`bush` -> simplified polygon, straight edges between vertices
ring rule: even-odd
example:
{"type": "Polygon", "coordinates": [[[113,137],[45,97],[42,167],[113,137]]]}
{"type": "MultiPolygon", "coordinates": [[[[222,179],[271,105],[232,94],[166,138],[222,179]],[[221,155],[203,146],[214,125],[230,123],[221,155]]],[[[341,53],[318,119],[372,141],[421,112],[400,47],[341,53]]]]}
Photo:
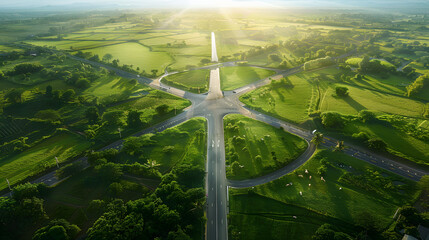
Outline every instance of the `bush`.
{"type": "Polygon", "coordinates": [[[383,140],[376,138],[372,138],[367,141],[367,145],[371,150],[378,151],[385,151],[387,147],[387,145],[383,140]]]}
{"type": "Polygon", "coordinates": [[[44,196],[47,192],[48,191],[48,187],[46,184],[42,183],[37,184],[33,184],[26,182],[28,183],[18,185],[14,187],[12,191],[13,193],[13,199],[18,200],[16,201],[21,201],[25,199],[30,199],[34,197],[40,197],[44,196]]]}
{"type": "Polygon", "coordinates": [[[119,179],[122,175],[122,170],[120,165],[113,163],[107,163],[107,164],[96,166],[95,169],[102,180],[109,181],[115,181],[119,179]]]}
{"type": "Polygon", "coordinates": [[[345,97],[348,96],[349,92],[348,94],[348,88],[344,87],[336,87],[336,92],[337,96],[341,97],[345,97]]]}
{"type": "Polygon", "coordinates": [[[358,133],[354,133],[352,136],[353,138],[358,140],[362,142],[366,142],[370,137],[366,132],[360,132],[358,133]]]}
{"type": "Polygon", "coordinates": [[[361,119],[364,123],[375,119],[375,117],[376,117],[374,112],[367,110],[361,110],[358,114],[359,119],[361,119]]]}
{"type": "Polygon", "coordinates": [[[37,63],[23,63],[15,66],[12,74],[17,75],[22,74],[35,73],[41,71],[44,67],[41,65],[37,63]]]}
{"type": "Polygon", "coordinates": [[[332,128],[339,128],[343,127],[344,123],[344,121],[341,114],[336,112],[325,112],[321,114],[322,122],[322,123],[325,127],[332,128]]]}
{"type": "Polygon", "coordinates": [[[50,222],[47,226],[43,227],[36,231],[33,237],[33,240],[47,240],[68,239],[74,239],[81,230],[80,229],[77,225],[71,224],[66,220],[62,219],[55,219],[50,222]]]}
{"type": "Polygon", "coordinates": [[[76,87],[83,89],[89,88],[90,86],[91,85],[89,80],[85,79],[79,79],[76,83],[76,87]]]}
{"type": "Polygon", "coordinates": [[[38,111],[35,115],[36,118],[47,121],[53,122],[59,120],[60,120],[61,116],[60,115],[57,111],[50,109],[46,109],[48,110],[42,110],[38,111]]]}

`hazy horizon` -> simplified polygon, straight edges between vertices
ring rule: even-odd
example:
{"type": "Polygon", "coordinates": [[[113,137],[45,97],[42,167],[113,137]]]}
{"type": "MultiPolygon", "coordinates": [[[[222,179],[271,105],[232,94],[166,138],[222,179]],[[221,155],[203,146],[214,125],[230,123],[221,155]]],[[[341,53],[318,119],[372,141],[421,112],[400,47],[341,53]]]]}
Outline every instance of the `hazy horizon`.
{"type": "Polygon", "coordinates": [[[91,0],[87,1],[77,0],[66,0],[62,1],[50,0],[40,0],[36,2],[32,0],[26,0],[10,1],[6,2],[2,0],[0,5],[0,9],[24,9],[43,10],[43,8],[51,9],[64,7],[79,8],[103,9],[132,8],[208,8],[231,7],[254,7],[258,8],[265,7],[296,7],[339,8],[418,8],[429,8],[429,1],[419,0],[408,1],[392,0],[382,0],[376,1],[364,0],[360,1],[356,0],[343,1],[339,0],[272,0],[261,1],[247,0],[219,0],[215,1],[205,0],[181,0],[177,1],[167,0],[159,0],[155,2],[147,0],[129,0],[125,1],[103,0],[91,0]]]}

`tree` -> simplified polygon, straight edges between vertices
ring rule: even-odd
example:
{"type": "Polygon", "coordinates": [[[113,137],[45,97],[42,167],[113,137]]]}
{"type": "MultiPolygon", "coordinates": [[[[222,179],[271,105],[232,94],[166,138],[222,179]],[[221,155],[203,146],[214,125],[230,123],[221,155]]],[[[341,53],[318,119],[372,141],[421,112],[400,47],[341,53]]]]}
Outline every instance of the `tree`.
{"type": "Polygon", "coordinates": [[[337,86],[336,88],[336,92],[337,96],[341,97],[345,97],[348,96],[349,92],[348,94],[348,88],[346,87],[341,87],[337,86]]]}
{"type": "Polygon", "coordinates": [[[91,85],[90,81],[88,79],[82,78],[78,80],[77,80],[75,84],[76,84],[76,87],[83,89],[89,88],[91,85]]]}
{"type": "Polygon", "coordinates": [[[71,239],[75,239],[75,238],[80,231],[80,229],[77,225],[71,224],[66,220],[62,219],[54,219],[47,225],[41,228],[36,231],[33,237],[33,240],[58,240],[62,239],[66,240],[71,239]]]}
{"type": "Polygon", "coordinates": [[[156,76],[156,75],[158,72],[158,70],[156,69],[152,69],[151,72],[152,72],[152,76],[156,76]]]}
{"type": "Polygon", "coordinates": [[[325,141],[323,139],[323,134],[319,132],[315,132],[311,141],[312,142],[317,146],[325,141]]]}
{"type": "Polygon", "coordinates": [[[231,171],[232,175],[236,175],[240,172],[241,168],[239,163],[236,161],[234,161],[231,165],[231,171]]]}
{"type": "Polygon", "coordinates": [[[137,137],[131,136],[125,140],[123,146],[122,151],[130,155],[136,155],[141,153],[142,149],[142,148],[145,144],[145,142],[143,138],[141,137],[137,137]]]}
{"type": "Polygon", "coordinates": [[[269,57],[270,60],[276,62],[282,61],[281,60],[281,58],[276,54],[270,54],[269,57]]]}
{"type": "Polygon", "coordinates": [[[360,63],[359,62],[359,66],[358,71],[364,74],[368,73],[370,69],[370,60],[369,56],[364,56],[360,63]]]}
{"type": "Polygon", "coordinates": [[[110,62],[110,61],[113,57],[110,53],[106,53],[102,58],[102,60],[106,62],[110,62]]]}
{"type": "Polygon", "coordinates": [[[12,89],[7,93],[5,94],[4,98],[8,100],[9,102],[14,103],[21,103],[22,101],[22,94],[26,91],[23,89],[12,89]]]}
{"type": "Polygon", "coordinates": [[[47,85],[49,86],[46,86],[46,90],[45,95],[49,98],[53,97],[52,96],[52,91],[53,89],[51,85],[47,85]]]}
{"type": "Polygon", "coordinates": [[[345,147],[344,142],[345,141],[337,141],[337,143],[335,147],[334,151],[340,151],[344,150],[345,147]]]}
{"type": "Polygon", "coordinates": [[[29,199],[35,197],[40,197],[47,193],[47,186],[43,183],[37,184],[33,184],[26,182],[28,183],[18,185],[14,187],[12,191],[13,195],[13,199],[18,200],[16,201],[21,201],[25,199],[29,199]]]}
{"type": "Polygon", "coordinates": [[[361,110],[358,114],[359,119],[361,119],[364,123],[372,120],[375,119],[375,113],[371,111],[367,110],[361,110]]]}
{"type": "MultiPolygon", "coordinates": [[[[0,80],[2,80],[6,78],[4,73],[2,73],[4,72],[0,70],[0,80]]],[[[0,66],[1,66],[1,65],[0,64],[0,66]]]]}
{"type": "Polygon", "coordinates": [[[429,85],[429,74],[425,74],[418,77],[413,83],[406,87],[407,89],[407,96],[410,97],[417,94],[422,90],[420,89],[427,88],[429,85]]]}
{"type": "Polygon", "coordinates": [[[158,114],[158,115],[162,115],[166,114],[169,108],[170,107],[166,104],[163,104],[159,106],[155,109],[158,114]]]}
{"type": "Polygon", "coordinates": [[[334,112],[325,112],[321,114],[322,122],[322,123],[325,127],[332,128],[340,128],[343,126],[344,122],[340,113],[334,112]]]}
{"type": "Polygon", "coordinates": [[[92,107],[88,108],[85,112],[85,116],[88,120],[88,122],[93,124],[94,123],[98,122],[100,118],[99,116],[98,109],[95,107],[92,107]]]}
{"type": "Polygon", "coordinates": [[[207,64],[211,62],[211,60],[206,58],[202,58],[204,59],[201,59],[200,63],[201,61],[201,64],[205,65],[203,64],[207,64]]]}
{"type": "Polygon", "coordinates": [[[97,172],[101,179],[108,181],[115,181],[119,179],[122,175],[122,170],[120,165],[110,162],[103,165],[96,166],[95,168],[97,172]]]}
{"type": "Polygon", "coordinates": [[[128,126],[133,128],[140,127],[142,124],[142,122],[140,118],[141,113],[135,110],[131,110],[128,112],[127,119],[127,124],[128,126]]]}
{"type": "Polygon", "coordinates": [[[156,160],[149,159],[146,161],[148,162],[143,165],[147,168],[148,168],[151,173],[154,174],[157,169],[160,165],[156,160]]]}
{"type": "Polygon", "coordinates": [[[73,89],[69,89],[67,90],[62,94],[61,99],[64,103],[65,103],[69,102],[73,100],[75,96],[75,91],[73,89]]]}
{"type": "Polygon", "coordinates": [[[114,111],[105,112],[103,115],[103,121],[106,121],[108,125],[120,125],[122,124],[121,120],[124,114],[125,113],[121,110],[112,110],[114,111]]]}

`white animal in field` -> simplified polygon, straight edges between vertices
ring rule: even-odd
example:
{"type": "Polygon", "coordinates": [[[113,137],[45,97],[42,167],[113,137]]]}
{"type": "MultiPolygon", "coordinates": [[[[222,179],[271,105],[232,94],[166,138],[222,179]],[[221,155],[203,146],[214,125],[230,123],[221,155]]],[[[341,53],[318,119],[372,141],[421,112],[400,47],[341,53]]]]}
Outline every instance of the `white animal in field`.
{"type": "Polygon", "coordinates": [[[308,174],[309,173],[307,169],[305,169],[305,173],[308,174]]]}
{"type": "Polygon", "coordinates": [[[311,187],[311,184],[309,184],[309,187],[311,187]]]}
{"type": "Polygon", "coordinates": [[[297,176],[303,178],[303,175],[299,175],[297,176]]]}
{"type": "Polygon", "coordinates": [[[310,181],[312,178],[312,176],[309,176],[310,181]]]}
{"type": "Polygon", "coordinates": [[[300,193],[301,197],[303,193],[302,192],[301,190],[300,193]]]}

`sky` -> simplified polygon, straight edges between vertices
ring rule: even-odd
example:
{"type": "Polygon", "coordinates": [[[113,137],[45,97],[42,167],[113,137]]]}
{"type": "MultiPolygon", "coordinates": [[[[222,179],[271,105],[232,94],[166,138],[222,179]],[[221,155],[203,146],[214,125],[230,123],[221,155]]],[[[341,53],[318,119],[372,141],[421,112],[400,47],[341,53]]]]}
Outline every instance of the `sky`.
{"type": "Polygon", "coordinates": [[[429,1],[425,0],[12,0],[0,0],[0,8],[37,8],[61,6],[83,6],[95,8],[129,8],[133,7],[146,8],[166,8],[170,7],[181,8],[179,7],[187,8],[192,7],[196,8],[225,7],[313,7],[344,8],[374,7],[379,8],[387,7],[392,8],[415,7],[429,7],[429,1]]]}

